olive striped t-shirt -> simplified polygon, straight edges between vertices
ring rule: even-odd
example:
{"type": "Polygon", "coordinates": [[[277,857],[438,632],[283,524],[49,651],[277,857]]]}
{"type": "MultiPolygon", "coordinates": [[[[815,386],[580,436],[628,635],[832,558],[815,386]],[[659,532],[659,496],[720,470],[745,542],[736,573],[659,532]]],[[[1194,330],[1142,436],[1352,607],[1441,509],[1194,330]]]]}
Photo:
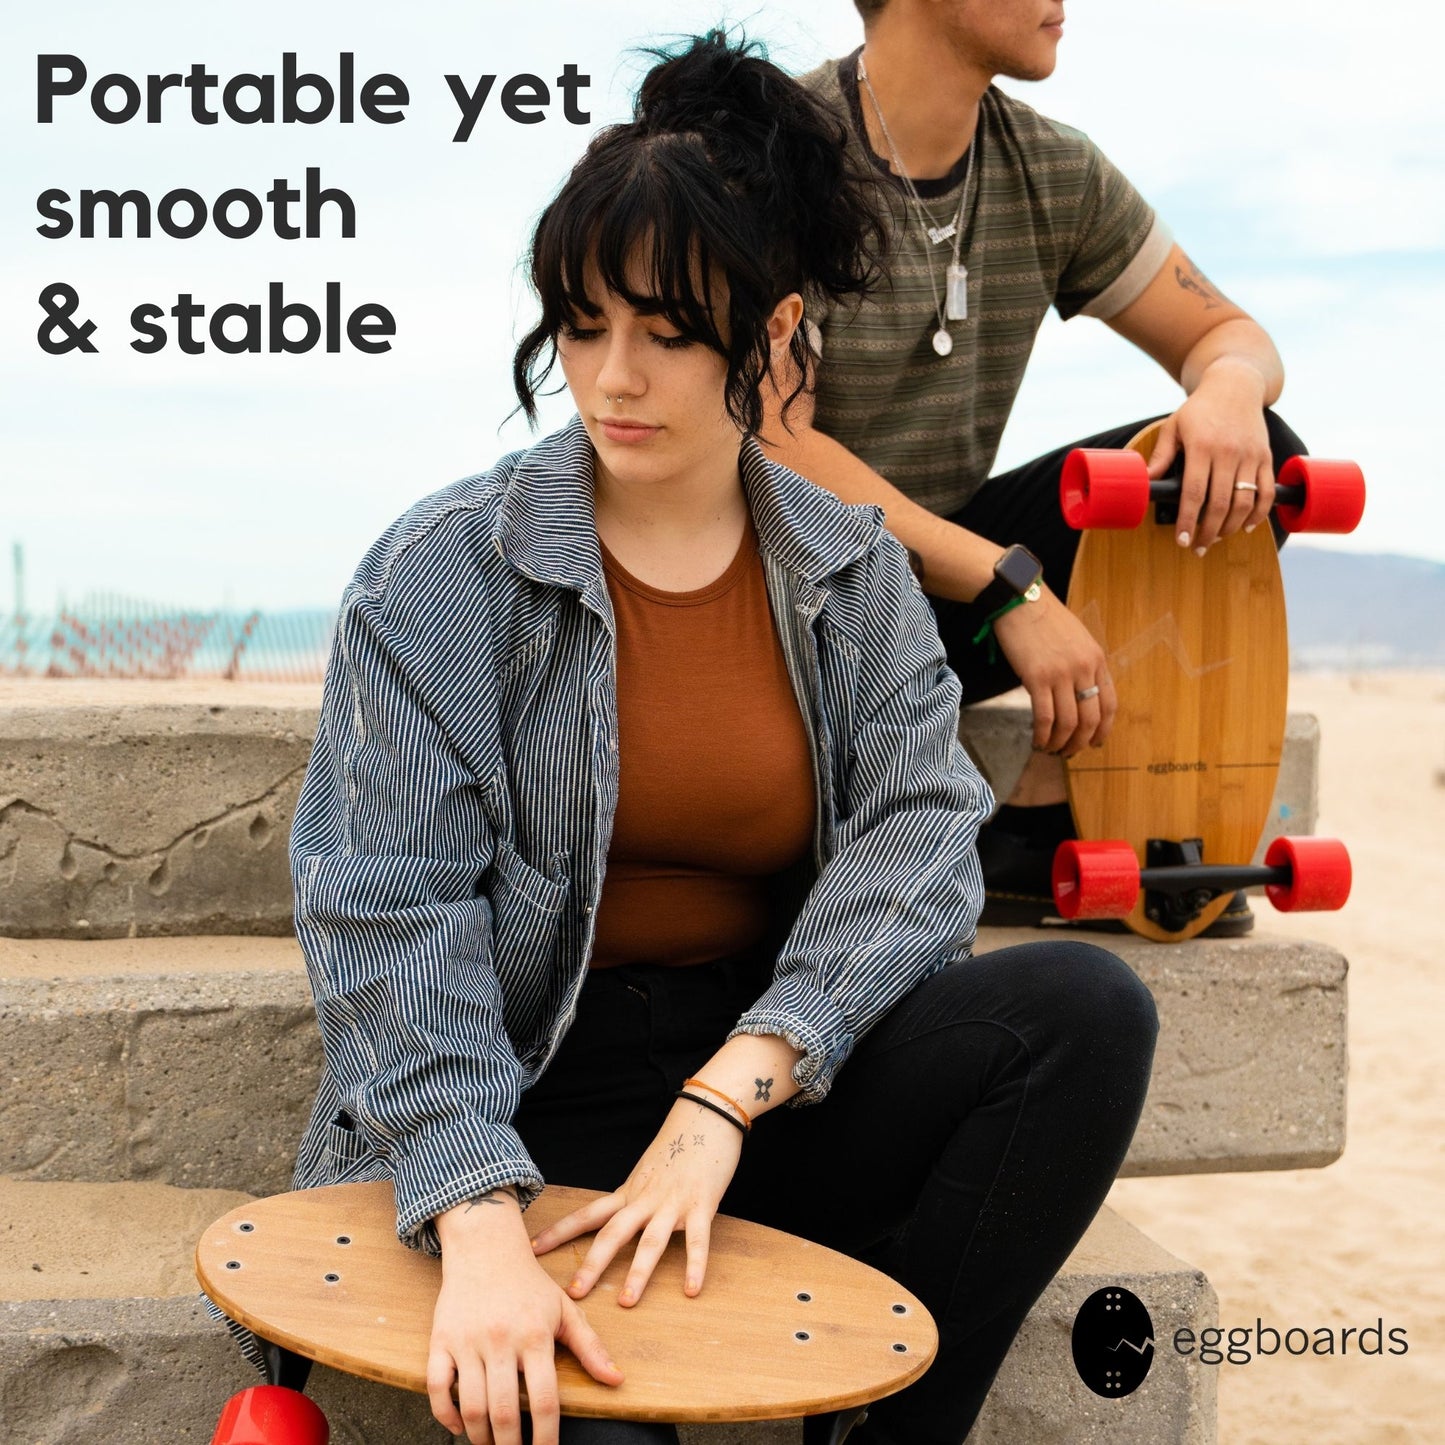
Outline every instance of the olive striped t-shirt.
{"type": "MultiPolygon", "coordinates": [[[[809,305],[810,335],[822,358],[817,372],[815,426],[853,451],[921,505],[945,516],[961,508],[986,480],[1045,311],[1053,304],[1061,316],[1114,316],[1139,296],[1167,258],[1173,239],[1148,204],[1088,138],[992,87],[982,97],[972,176],[963,213],[960,259],[967,268],[967,319],[945,322],[954,344],[946,357],[932,346],[954,242],[930,242],[901,183],[867,142],[861,116],[856,53],[828,63],[801,78],[844,122],[856,160],[879,176],[893,219],[887,283],[859,308],[809,305]]],[[[959,211],[967,170],[966,154],[947,176],[915,183],[932,221],[945,226],[959,211]]]]}

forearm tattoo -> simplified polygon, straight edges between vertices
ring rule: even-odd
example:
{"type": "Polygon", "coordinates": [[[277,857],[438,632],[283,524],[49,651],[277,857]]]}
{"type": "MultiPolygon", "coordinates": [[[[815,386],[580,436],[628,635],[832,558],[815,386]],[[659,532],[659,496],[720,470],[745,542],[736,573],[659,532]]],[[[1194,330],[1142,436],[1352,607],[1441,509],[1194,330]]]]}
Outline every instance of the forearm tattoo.
{"type": "Polygon", "coordinates": [[[685,1151],[684,1135],[680,1134],[675,1139],[668,1141],[669,1158],[669,1162],[677,1157],[677,1155],[685,1151]]]}
{"type": "Polygon", "coordinates": [[[1176,265],[1175,270],[1176,280],[1180,288],[1199,296],[1204,302],[1204,309],[1209,310],[1226,304],[1225,300],[1205,275],[1192,261],[1188,261],[1187,267],[1176,265]]]}
{"type": "Polygon", "coordinates": [[[771,1077],[765,1080],[760,1078],[755,1079],[756,1091],[754,1097],[756,1101],[768,1102],[771,1098],[771,1088],[775,1080],[771,1077]]]}
{"type": "Polygon", "coordinates": [[[509,1200],[513,1203],[519,1204],[519,1200],[515,1185],[503,1185],[491,1191],[474,1197],[466,1201],[466,1207],[463,1213],[468,1213],[475,1207],[479,1205],[501,1205],[509,1200]]]}

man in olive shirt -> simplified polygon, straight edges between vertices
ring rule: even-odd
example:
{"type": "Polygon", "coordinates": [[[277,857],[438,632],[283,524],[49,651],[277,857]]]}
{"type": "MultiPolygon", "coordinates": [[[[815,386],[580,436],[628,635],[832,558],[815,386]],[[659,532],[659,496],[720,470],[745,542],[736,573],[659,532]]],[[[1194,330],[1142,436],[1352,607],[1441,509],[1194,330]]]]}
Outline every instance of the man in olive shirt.
{"type": "MultiPolygon", "coordinates": [[[[887,284],[857,312],[808,311],[818,360],[808,393],[766,431],[775,457],[850,501],[880,505],[890,529],[910,550],[968,702],[1024,684],[1033,705],[1035,753],[1019,784],[979,842],[990,896],[985,921],[1035,922],[1051,910],[1047,870],[1055,842],[1071,833],[1060,760],[1106,738],[1117,703],[1102,649],[1062,602],[1077,541],[1058,513],[1058,474],[1066,448],[991,480],[987,475],[1045,311],[1096,316],[1163,365],[1188,395],[1165,424],[1149,468],[1157,478],[1185,453],[1178,541],[1201,555],[1219,538],[1268,520],[1277,463],[1303,446],[1266,408],[1280,395],[1283,368],[1268,335],[1196,268],[1140,195],[1087,137],[991,87],[995,75],[1035,81],[1052,73],[1062,32],[1063,0],[854,0],[864,20],[863,48],[802,78],[843,123],[860,168],[875,173],[893,216],[887,284]],[[996,616],[980,643],[973,642],[991,615],[1023,593],[1029,599],[996,616]]],[[[1144,424],[1136,421],[1073,445],[1120,447],[1144,424]]],[[[1217,931],[1244,932],[1253,922],[1241,894],[1217,931]]]]}

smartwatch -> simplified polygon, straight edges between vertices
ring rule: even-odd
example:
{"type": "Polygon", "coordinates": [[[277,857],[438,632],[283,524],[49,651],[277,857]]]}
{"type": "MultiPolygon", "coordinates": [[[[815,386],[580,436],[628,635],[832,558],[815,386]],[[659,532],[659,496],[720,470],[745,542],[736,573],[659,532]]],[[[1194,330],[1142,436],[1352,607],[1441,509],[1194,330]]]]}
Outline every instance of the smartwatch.
{"type": "Polygon", "coordinates": [[[977,597],[974,604],[989,615],[1017,601],[1036,602],[1042,594],[1042,562],[1024,546],[1016,544],[1006,549],[995,565],[993,578],[977,597]]]}

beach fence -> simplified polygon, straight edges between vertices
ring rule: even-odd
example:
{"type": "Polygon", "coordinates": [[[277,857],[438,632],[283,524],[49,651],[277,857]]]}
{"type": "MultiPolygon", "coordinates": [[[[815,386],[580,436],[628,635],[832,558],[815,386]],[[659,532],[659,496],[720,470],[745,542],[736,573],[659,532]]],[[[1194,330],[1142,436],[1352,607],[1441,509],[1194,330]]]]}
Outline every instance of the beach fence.
{"type": "Polygon", "coordinates": [[[334,624],[334,613],[320,609],[281,611],[204,611],[171,607],[111,594],[91,594],[75,607],[61,606],[49,614],[13,614],[0,620],[0,677],[156,679],[214,678],[269,682],[319,682],[323,676],[334,624]]]}

